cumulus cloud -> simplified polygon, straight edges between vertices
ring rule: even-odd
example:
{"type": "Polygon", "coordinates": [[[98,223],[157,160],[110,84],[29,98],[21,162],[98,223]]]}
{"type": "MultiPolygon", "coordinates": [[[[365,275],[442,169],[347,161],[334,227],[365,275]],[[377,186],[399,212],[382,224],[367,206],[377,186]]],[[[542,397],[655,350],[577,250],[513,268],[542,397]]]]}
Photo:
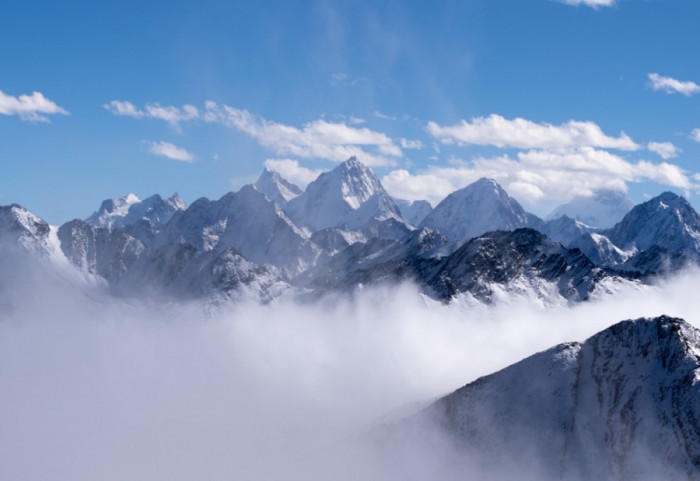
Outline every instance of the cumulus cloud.
{"type": "Polygon", "coordinates": [[[644,160],[633,163],[609,152],[588,147],[555,151],[533,150],[518,153],[515,158],[506,155],[494,158],[479,158],[469,161],[454,160],[450,166],[431,166],[416,175],[402,169],[392,171],[382,178],[383,185],[394,196],[411,200],[426,199],[436,203],[453,191],[469,184],[482,177],[493,178],[503,185],[506,190],[517,198],[532,202],[544,199],[566,202],[576,195],[591,195],[593,191],[602,188],[626,191],[628,182],[652,181],[688,191],[697,187],[686,171],[675,165],[664,162],[654,163],[644,160]]]}
{"type": "Polygon", "coordinates": [[[592,122],[571,120],[558,126],[547,123],[537,123],[521,118],[510,120],[496,114],[486,117],[477,117],[469,121],[463,120],[454,126],[441,126],[434,122],[428,122],[427,131],[444,144],[495,146],[501,148],[540,149],[583,147],[607,148],[625,150],[637,150],[641,147],[622,131],[619,137],[611,137],[605,134],[599,126],[592,122]]]}
{"type": "Polygon", "coordinates": [[[651,87],[656,91],[664,91],[669,94],[680,93],[686,96],[690,96],[694,94],[700,93],[700,86],[694,82],[690,81],[682,81],[669,77],[665,77],[655,73],[649,73],[648,77],[651,83],[651,87]]]}
{"type": "Polygon", "coordinates": [[[53,115],[58,114],[65,115],[69,115],[69,112],[52,101],[39,92],[34,92],[30,95],[23,94],[17,97],[0,92],[0,114],[5,115],[18,115],[22,120],[29,121],[49,122],[49,118],[45,115],[53,115]]]}
{"type": "Polygon", "coordinates": [[[664,159],[668,159],[672,158],[677,157],[682,150],[670,142],[649,142],[647,145],[648,150],[656,153],[664,159]]]}
{"type": "Polygon", "coordinates": [[[697,142],[700,142],[700,128],[695,128],[691,133],[691,139],[697,142]]]}
{"type": "Polygon", "coordinates": [[[180,129],[179,122],[196,119],[200,117],[199,111],[194,105],[185,105],[181,108],[170,106],[162,106],[158,103],[148,103],[143,110],[139,109],[130,102],[114,100],[102,106],[115,115],[126,116],[134,118],[150,118],[164,120],[177,130],[180,129]]]}
{"type": "Polygon", "coordinates": [[[206,121],[220,123],[250,135],[261,145],[272,150],[279,155],[291,155],[303,158],[316,158],[339,162],[345,161],[352,155],[368,165],[375,166],[395,165],[397,158],[403,155],[401,149],[386,134],[365,128],[352,127],[343,122],[333,123],[320,119],[306,123],[300,128],[266,120],[247,111],[209,101],[206,105],[206,110],[203,117],[206,121]]]}
{"type": "Polygon", "coordinates": [[[186,162],[192,162],[194,159],[194,155],[183,148],[178,147],[174,144],[163,141],[158,142],[149,142],[149,150],[152,154],[169,158],[175,160],[186,162]]]}
{"type": "Polygon", "coordinates": [[[608,7],[616,5],[616,0],[555,0],[555,1],[569,5],[580,6],[582,5],[591,7],[596,9],[602,6],[608,7]]]}
{"type": "Polygon", "coordinates": [[[268,168],[278,173],[284,178],[304,189],[307,185],[318,177],[324,170],[314,170],[301,166],[298,161],[291,159],[267,159],[264,164],[268,168]]]}

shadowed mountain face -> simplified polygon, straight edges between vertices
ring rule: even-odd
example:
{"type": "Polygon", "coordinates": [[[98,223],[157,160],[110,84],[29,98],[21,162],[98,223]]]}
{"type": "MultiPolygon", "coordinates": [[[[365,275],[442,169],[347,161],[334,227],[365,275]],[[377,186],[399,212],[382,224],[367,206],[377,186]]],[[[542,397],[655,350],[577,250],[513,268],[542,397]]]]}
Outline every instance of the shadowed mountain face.
{"type": "Polygon", "coordinates": [[[495,479],[504,475],[521,479],[602,479],[625,480],[629,479],[662,480],[700,479],[700,331],[682,320],[664,316],[657,318],[621,322],[580,343],[566,343],[537,354],[494,374],[479,379],[446,396],[412,417],[377,430],[376,438],[384,450],[402,449],[414,442],[428,451],[442,441],[455,450],[456,459],[469,462],[463,469],[482,474],[481,479],[495,479]]]}

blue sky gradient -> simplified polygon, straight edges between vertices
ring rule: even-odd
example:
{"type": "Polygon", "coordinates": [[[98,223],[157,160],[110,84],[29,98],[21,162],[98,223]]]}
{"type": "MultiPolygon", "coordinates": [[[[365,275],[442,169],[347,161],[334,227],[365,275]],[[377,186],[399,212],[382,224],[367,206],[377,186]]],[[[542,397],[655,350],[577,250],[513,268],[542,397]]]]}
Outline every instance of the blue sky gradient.
{"type": "Polygon", "coordinates": [[[310,1],[292,2],[31,2],[10,0],[3,7],[5,19],[0,35],[0,157],[4,173],[0,179],[0,205],[18,202],[54,224],[91,214],[105,197],[179,193],[189,203],[201,196],[216,198],[256,179],[266,162],[302,185],[317,171],[331,169],[349,151],[371,164],[392,195],[436,200],[482,175],[493,176],[527,208],[541,215],[573,195],[601,187],[625,188],[636,203],[667,189],[686,195],[697,208],[699,138],[700,64],[695,53],[700,42],[700,3],[695,0],[621,0],[597,7],[550,0],[470,0],[438,2],[361,2],[310,1]],[[556,145],[537,138],[537,131],[548,127],[552,136],[565,135],[556,145]],[[115,115],[114,101],[131,103],[133,115],[115,115]],[[465,121],[470,130],[468,137],[443,133],[465,121]],[[43,102],[21,102],[20,95],[43,94],[43,102]],[[196,108],[196,117],[180,121],[186,104],[196,108]],[[175,107],[164,114],[149,114],[149,107],[175,107]],[[587,123],[585,136],[570,120],[587,123]],[[627,136],[636,148],[618,148],[627,136]]]}

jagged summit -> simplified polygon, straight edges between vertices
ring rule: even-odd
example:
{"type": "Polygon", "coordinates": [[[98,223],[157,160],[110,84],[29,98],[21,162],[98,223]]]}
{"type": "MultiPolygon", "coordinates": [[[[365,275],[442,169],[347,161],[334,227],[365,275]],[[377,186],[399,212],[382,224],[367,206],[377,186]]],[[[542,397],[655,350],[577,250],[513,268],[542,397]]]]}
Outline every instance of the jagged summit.
{"type": "Polygon", "coordinates": [[[278,172],[265,167],[254,185],[258,190],[264,194],[271,200],[282,206],[291,200],[301,195],[302,191],[299,187],[283,178],[278,172]]]}
{"type": "Polygon", "coordinates": [[[602,228],[611,228],[625,216],[634,206],[634,204],[624,191],[605,189],[594,191],[591,196],[576,196],[571,201],[556,208],[546,217],[546,220],[553,220],[565,215],[588,226],[602,228]]]}
{"type": "Polygon", "coordinates": [[[490,231],[501,230],[511,230],[522,227],[528,227],[531,223],[531,218],[514,198],[510,197],[502,187],[493,179],[482,178],[473,183],[448,195],[423,221],[420,227],[428,227],[441,232],[454,242],[462,242],[478,236],[490,231]]]}
{"type": "Polygon", "coordinates": [[[345,225],[352,229],[360,228],[374,219],[385,220],[390,218],[401,220],[397,207],[372,170],[354,157],[352,157],[331,171],[322,174],[307,186],[305,192],[289,202],[285,209],[292,220],[299,225],[307,227],[314,231],[336,226],[345,225]],[[373,207],[363,209],[369,201],[373,207]]]}
{"type": "Polygon", "coordinates": [[[96,227],[119,228],[145,220],[152,227],[157,227],[165,224],[175,212],[186,209],[186,204],[177,193],[166,199],[157,194],[151,196],[142,201],[135,194],[131,193],[126,196],[118,199],[108,199],[102,202],[100,209],[87,218],[85,222],[96,227]]]}
{"type": "Polygon", "coordinates": [[[534,355],[496,373],[481,378],[446,396],[415,416],[390,428],[397,436],[415,434],[414,426],[432,426],[454,441],[462,457],[467,456],[477,462],[471,468],[479,468],[491,475],[517,472],[519,477],[539,479],[698,479],[700,470],[700,331],[681,319],[662,316],[620,322],[582,342],[565,343],[534,355]]]}
{"type": "Polygon", "coordinates": [[[671,192],[664,192],[658,196],[633,208],[615,227],[603,232],[617,247],[626,250],[636,249],[641,251],[657,245],[699,258],[700,254],[700,217],[686,199],[671,192]]]}

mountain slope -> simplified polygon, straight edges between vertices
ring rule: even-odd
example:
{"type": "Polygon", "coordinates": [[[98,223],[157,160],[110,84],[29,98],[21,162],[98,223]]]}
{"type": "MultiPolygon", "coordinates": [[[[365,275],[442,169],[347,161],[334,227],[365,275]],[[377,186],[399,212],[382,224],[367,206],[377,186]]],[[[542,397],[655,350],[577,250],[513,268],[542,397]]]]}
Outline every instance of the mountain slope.
{"type": "Polygon", "coordinates": [[[167,199],[163,199],[160,195],[156,194],[142,201],[136,195],[131,194],[119,199],[106,199],[101,205],[100,209],[84,220],[88,224],[98,227],[113,228],[122,228],[127,225],[132,225],[142,220],[147,222],[152,228],[165,225],[175,212],[184,210],[187,206],[177,193],[167,199]]]}
{"type": "Polygon", "coordinates": [[[271,200],[277,203],[281,206],[302,194],[302,190],[297,186],[284,179],[280,174],[266,167],[263,171],[254,185],[256,189],[264,194],[271,200]]]}
{"type": "Polygon", "coordinates": [[[670,192],[666,192],[635,207],[613,228],[602,232],[618,247],[624,250],[634,250],[643,251],[655,245],[680,252],[700,260],[700,216],[684,198],[670,192]]]}
{"type": "Polygon", "coordinates": [[[611,228],[623,218],[635,205],[624,192],[612,190],[603,189],[595,192],[590,196],[576,196],[571,201],[556,208],[546,217],[546,220],[553,220],[565,215],[588,226],[600,228],[611,228]]]}
{"type": "Polygon", "coordinates": [[[500,475],[525,479],[650,479],[661,480],[700,479],[700,331],[682,320],[664,317],[621,322],[599,333],[582,343],[567,343],[537,354],[494,374],[479,379],[446,396],[413,417],[385,429],[391,440],[438,430],[454,443],[458,452],[473,463],[472,468],[486,473],[486,479],[500,475]]]}
{"type": "Polygon", "coordinates": [[[304,193],[293,199],[285,206],[285,211],[297,225],[307,227],[312,231],[345,225],[349,229],[358,230],[374,220],[381,221],[391,219],[403,222],[395,203],[385,190],[374,173],[354,157],[352,157],[331,171],[322,174],[308,185],[304,193]]]}
{"type": "Polygon", "coordinates": [[[450,194],[432,210],[421,223],[419,227],[427,227],[440,232],[447,236],[452,242],[463,242],[490,231],[501,230],[511,230],[532,225],[530,217],[516,200],[509,196],[498,183],[490,179],[482,178],[464,188],[450,194]]]}

